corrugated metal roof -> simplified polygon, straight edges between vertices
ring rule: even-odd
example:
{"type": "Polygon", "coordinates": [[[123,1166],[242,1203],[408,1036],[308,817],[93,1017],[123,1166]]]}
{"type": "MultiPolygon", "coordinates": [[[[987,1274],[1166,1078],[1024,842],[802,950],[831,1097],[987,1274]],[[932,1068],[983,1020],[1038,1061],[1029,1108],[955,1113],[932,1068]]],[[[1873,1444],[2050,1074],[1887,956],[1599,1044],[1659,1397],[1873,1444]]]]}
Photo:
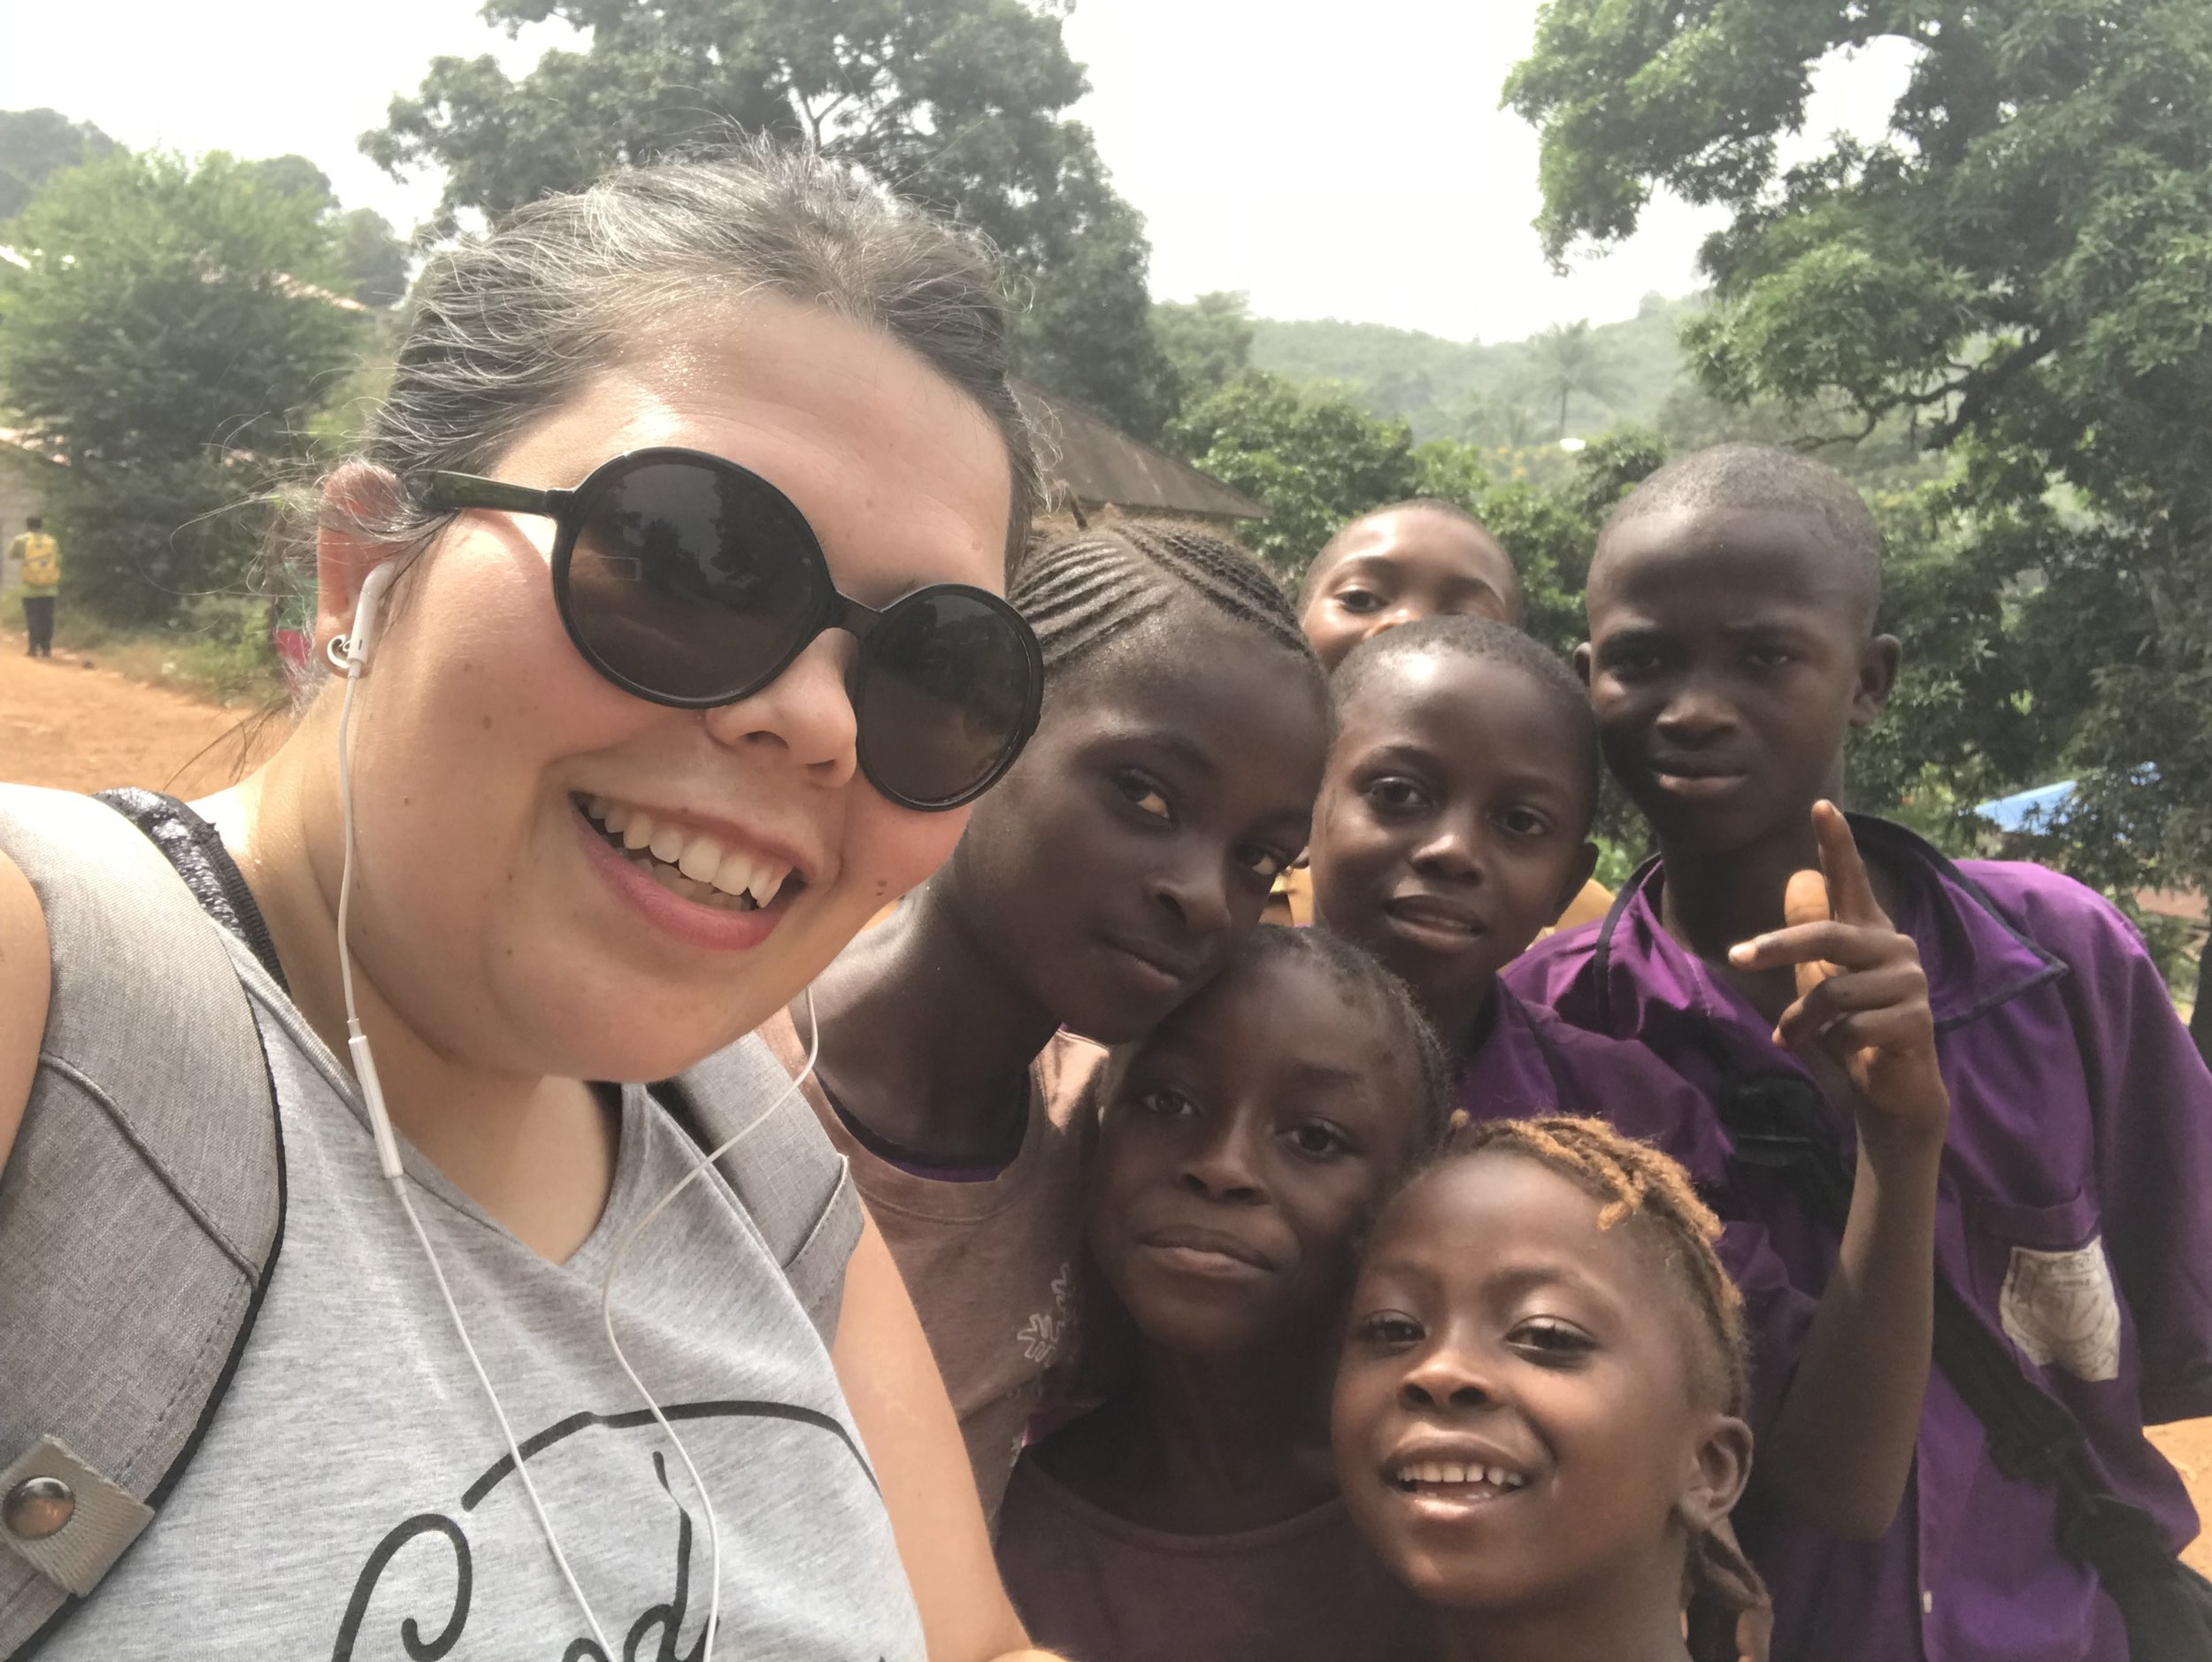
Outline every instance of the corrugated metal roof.
{"type": "Polygon", "coordinates": [[[1098,415],[1016,379],[1011,387],[1026,416],[1044,434],[1044,471],[1056,496],[1069,496],[1086,506],[1110,505],[1139,512],[1160,512],[1210,518],[1254,519],[1265,516],[1265,507],[1202,471],[1118,429],[1098,415]]]}

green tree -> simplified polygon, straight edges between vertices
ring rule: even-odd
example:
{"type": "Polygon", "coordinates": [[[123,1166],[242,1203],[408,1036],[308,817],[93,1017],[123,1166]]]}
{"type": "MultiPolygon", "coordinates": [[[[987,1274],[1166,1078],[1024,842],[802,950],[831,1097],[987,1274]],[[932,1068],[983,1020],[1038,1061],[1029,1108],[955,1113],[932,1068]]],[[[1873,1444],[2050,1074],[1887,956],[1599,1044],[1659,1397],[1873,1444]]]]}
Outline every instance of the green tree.
{"type": "Polygon", "coordinates": [[[337,208],[337,197],[326,173],[305,157],[295,153],[242,164],[251,177],[280,195],[303,197],[315,204],[318,212],[326,213],[337,208]]]}
{"type": "Polygon", "coordinates": [[[27,111],[0,112],[0,221],[11,219],[27,204],[42,183],[55,172],[109,155],[117,148],[113,141],[91,123],[75,123],[49,107],[27,111]]]}
{"type": "Polygon", "coordinates": [[[1571,324],[1552,325],[1533,336],[1528,344],[1537,387],[1548,399],[1556,398],[1557,419],[1555,438],[1563,439],[1567,433],[1571,398],[1578,393],[1603,401],[1610,397],[1616,384],[1609,357],[1601,340],[1593,335],[1591,323],[1586,318],[1571,324]]]}
{"type": "Polygon", "coordinates": [[[1189,405],[1211,396],[1249,369],[1255,333],[1248,294],[1241,291],[1215,291],[1187,303],[1156,302],[1151,308],[1151,329],[1173,377],[1179,404],[1189,405]]]}
{"type": "Polygon", "coordinates": [[[1732,222],[1705,245],[1714,304],[1685,331],[1700,380],[1723,400],[1848,408],[1867,433],[1895,421],[1953,460],[1949,484],[1920,502],[1933,564],[1900,573],[1901,587],[1932,585],[1922,604],[1964,609],[1954,664],[1980,665],[1955,690],[1902,688],[1899,743],[1916,754],[1923,728],[1985,761],[1975,790],[2079,773],[2078,812],[2041,851],[2113,891],[2212,881],[2212,10],[2197,0],[1802,0],[1755,6],[1706,0],[1665,9],[1601,0],[1553,0],[1506,98],[1542,131],[1543,239],[1553,258],[1627,236],[1655,189],[1730,210],[1732,222]],[[1903,39],[1917,58],[1879,140],[1839,139],[1812,160],[1785,167],[1778,142],[1801,127],[1814,64],[1883,36],[1903,39]]]}
{"type": "Polygon", "coordinates": [[[1147,327],[1148,248],[1140,218],[1112,189],[1087,129],[1063,113],[1088,89],[1081,67],[1067,53],[1057,13],[1014,0],[486,0],[487,21],[508,28],[557,18],[589,36],[583,51],[550,50],[518,81],[488,57],[434,58],[418,96],[394,99],[385,127],[363,135],[363,150],[397,177],[420,165],[445,169],[445,215],[469,208],[496,215],[542,194],[580,187],[609,165],[711,146],[739,132],[810,142],[864,169],[899,192],[979,227],[1003,251],[1012,291],[1026,306],[1017,332],[1018,367],[1041,383],[1150,436],[1171,412],[1167,374],[1147,327]]]}
{"type": "Polygon", "coordinates": [[[1261,502],[1269,510],[1263,521],[1241,532],[1243,539],[1287,585],[1294,586],[1315,554],[1343,522],[1375,506],[1412,495],[1415,476],[1410,431],[1404,422],[1371,418],[1343,390],[1326,385],[1302,385],[1262,372],[1250,372],[1187,411],[1170,428],[1170,441],[1198,466],[1261,502]]]}
{"type": "Polygon", "coordinates": [[[250,559],[257,530],[251,506],[274,473],[304,448],[303,429],[328,386],[351,365],[360,337],[360,316],[336,304],[330,287],[341,284],[326,223],[315,201],[270,189],[249,165],[218,153],[192,165],[173,155],[121,153],[54,175],[9,228],[24,267],[0,264],[0,396],[43,447],[68,462],[51,479],[58,524],[70,546],[69,581],[80,599],[118,621],[147,621],[170,615],[188,596],[238,580],[250,559]]]}
{"type": "Polygon", "coordinates": [[[337,268],[346,276],[345,290],[362,304],[384,310],[392,307],[406,296],[408,263],[408,248],[381,215],[365,207],[344,212],[326,174],[305,157],[290,154],[243,164],[252,177],[280,194],[311,202],[333,231],[337,268]]]}
{"type": "Polygon", "coordinates": [[[350,294],[362,304],[381,309],[393,307],[404,298],[408,289],[408,250],[388,222],[373,209],[358,208],[336,214],[333,223],[337,260],[349,279],[350,294]]]}

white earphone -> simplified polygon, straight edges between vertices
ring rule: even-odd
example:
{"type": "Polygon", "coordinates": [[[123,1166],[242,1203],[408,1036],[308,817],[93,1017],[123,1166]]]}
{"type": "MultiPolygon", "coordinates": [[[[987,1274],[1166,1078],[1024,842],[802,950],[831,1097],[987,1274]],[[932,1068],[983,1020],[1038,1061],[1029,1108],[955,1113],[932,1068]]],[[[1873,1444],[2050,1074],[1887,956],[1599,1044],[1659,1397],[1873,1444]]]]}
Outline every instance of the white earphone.
{"type": "Polygon", "coordinates": [[[398,561],[388,558],[374,567],[363,581],[349,632],[334,639],[327,651],[334,667],[354,678],[365,670],[382,600],[398,574],[398,561]]]}
{"type": "MultiPolygon", "coordinates": [[[[388,558],[373,568],[364,581],[348,632],[330,642],[326,657],[347,679],[338,730],[340,799],[344,830],[342,875],[336,924],[349,1050],[367,1113],[382,1173],[391,1185],[431,1269],[451,1322],[503,1435],[510,1457],[557,1566],[605,1656],[615,1653],[560,1545],[503,1407],[473,1344],[439,1259],[409,1196],[403,1158],[356,1003],[349,929],[355,853],[349,735],[355,691],[367,669],[382,602],[398,573],[399,561],[388,558]]],[[[612,1254],[602,1290],[601,1314],[610,1350],[681,1460],[698,1494],[704,1513],[710,1544],[710,1603],[701,1662],[711,1662],[719,1626],[721,1540],[718,1518],[700,1473],[675,1429],[631,1365],[614,1331],[611,1304],[615,1279],[631,1249],[647,1227],[688,1187],[782,1107],[812,1073],[818,1054],[819,1034],[810,986],[805,991],[810,1040],[804,1065],[791,1084],[740,1130],[693,1164],[685,1175],[634,1225],[612,1254]]]]}

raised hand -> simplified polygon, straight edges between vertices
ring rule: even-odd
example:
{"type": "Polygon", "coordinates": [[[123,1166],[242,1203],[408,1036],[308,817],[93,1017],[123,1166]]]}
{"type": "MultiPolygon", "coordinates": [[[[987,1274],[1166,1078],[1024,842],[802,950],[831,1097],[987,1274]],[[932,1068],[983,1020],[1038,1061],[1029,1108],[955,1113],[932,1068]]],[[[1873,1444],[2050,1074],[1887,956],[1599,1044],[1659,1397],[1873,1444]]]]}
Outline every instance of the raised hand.
{"type": "Polygon", "coordinates": [[[1820,802],[1812,810],[1822,870],[1795,873],[1785,896],[1786,927],[1732,948],[1730,962],[1747,972],[1793,966],[1798,997],[1782,1014],[1774,1034],[1776,1043],[1799,1054],[1859,1123],[1861,1136],[1942,1141],[1950,1104],[1937,1062],[1934,1022],[1916,943],[1895,927],[1877,900],[1846,819],[1832,803],[1820,802]]]}

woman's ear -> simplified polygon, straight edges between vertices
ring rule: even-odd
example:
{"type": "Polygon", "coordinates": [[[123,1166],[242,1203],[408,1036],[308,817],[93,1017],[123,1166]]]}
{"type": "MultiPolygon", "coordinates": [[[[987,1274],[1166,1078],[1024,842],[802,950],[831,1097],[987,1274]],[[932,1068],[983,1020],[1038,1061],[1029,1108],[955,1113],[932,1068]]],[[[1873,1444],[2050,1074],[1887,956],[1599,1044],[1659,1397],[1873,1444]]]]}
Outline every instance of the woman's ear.
{"type": "Polygon", "coordinates": [[[1733,1416],[1717,1413],[1709,1415],[1700,1438],[1691,1472],[1676,1504],[1677,1514],[1692,1537],[1710,1530],[1728,1518],[1743,1493],[1752,1467],[1753,1435],[1745,1421],[1733,1416]]]}
{"type": "Polygon", "coordinates": [[[1894,635],[1880,635],[1870,637],[1862,647],[1856,685],[1854,689],[1850,717],[1851,726],[1863,728],[1870,726],[1885,710],[1899,673],[1901,661],[1901,644],[1894,635]]]}
{"type": "Polygon", "coordinates": [[[387,522],[400,499],[397,480],[384,469],[357,462],[340,467],[325,481],[320,524],[317,537],[317,589],[314,640],[318,656],[326,652],[332,640],[349,631],[363,584],[372,570],[400,551],[392,542],[359,528],[387,522]]]}

